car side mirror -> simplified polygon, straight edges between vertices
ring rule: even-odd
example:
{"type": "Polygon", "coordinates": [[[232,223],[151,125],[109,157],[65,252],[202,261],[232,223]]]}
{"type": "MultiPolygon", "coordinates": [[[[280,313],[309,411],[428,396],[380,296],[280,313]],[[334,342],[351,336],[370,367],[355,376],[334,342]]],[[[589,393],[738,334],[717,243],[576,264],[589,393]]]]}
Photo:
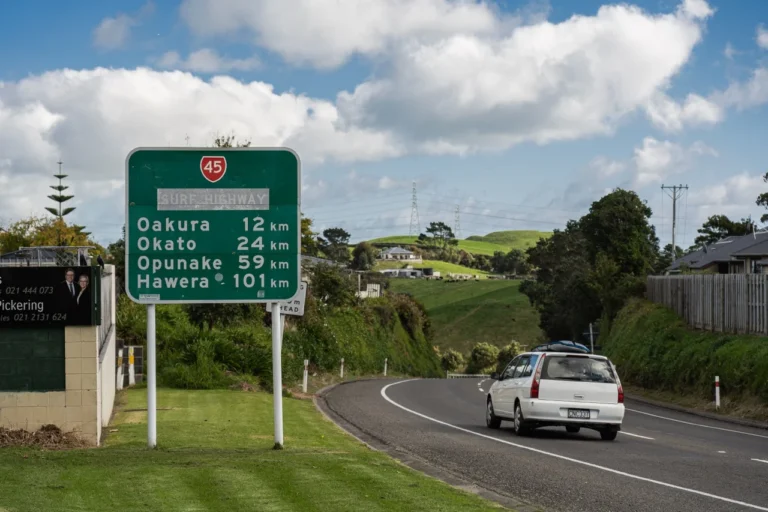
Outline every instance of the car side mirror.
{"type": "Polygon", "coordinates": [[[496,372],[492,372],[490,378],[494,380],[498,380],[499,378],[499,374],[496,372]]]}

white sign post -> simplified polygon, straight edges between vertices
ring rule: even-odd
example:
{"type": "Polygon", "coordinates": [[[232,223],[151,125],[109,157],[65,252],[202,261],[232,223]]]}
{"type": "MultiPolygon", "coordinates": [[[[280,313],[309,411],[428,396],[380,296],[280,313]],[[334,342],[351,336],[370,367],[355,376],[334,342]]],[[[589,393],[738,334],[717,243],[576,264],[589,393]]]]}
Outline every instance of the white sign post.
{"type": "Polygon", "coordinates": [[[302,389],[303,393],[307,394],[308,378],[308,368],[309,360],[304,360],[304,369],[303,376],[302,389]]]}

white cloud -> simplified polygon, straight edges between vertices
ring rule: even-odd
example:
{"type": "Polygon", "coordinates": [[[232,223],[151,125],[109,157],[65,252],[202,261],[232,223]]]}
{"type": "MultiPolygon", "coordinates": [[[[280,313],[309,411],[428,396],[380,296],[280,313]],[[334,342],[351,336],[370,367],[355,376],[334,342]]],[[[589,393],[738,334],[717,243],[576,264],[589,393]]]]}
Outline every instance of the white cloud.
{"type": "Polygon", "coordinates": [[[608,159],[602,156],[598,156],[590,162],[590,167],[595,171],[599,178],[603,179],[612,177],[624,171],[627,166],[622,162],[608,159]]]}
{"type": "Polygon", "coordinates": [[[750,79],[745,82],[737,82],[733,83],[724,91],[713,94],[713,100],[719,104],[728,107],[735,107],[740,110],[758,106],[768,103],[768,68],[761,67],[754,70],[750,79]]]}
{"type": "Polygon", "coordinates": [[[698,126],[707,125],[713,125],[723,120],[724,112],[721,106],[710,100],[696,94],[689,94],[682,105],[678,104],[663,92],[659,92],[653,96],[646,106],[646,114],[653,124],[666,132],[678,132],[686,125],[698,126]]]}
{"type": "Polygon", "coordinates": [[[735,48],[730,42],[728,42],[723,52],[724,55],[727,59],[732,60],[734,56],[738,54],[739,53],[735,48]]]}
{"type": "Polygon", "coordinates": [[[760,48],[768,50],[768,30],[762,24],[758,26],[757,31],[756,42],[760,48]]]}
{"type": "Polygon", "coordinates": [[[669,175],[686,171],[696,156],[718,156],[717,152],[702,142],[698,141],[686,148],[670,141],[660,141],[647,136],[643,141],[642,147],[635,148],[633,158],[636,172],[635,181],[635,186],[640,187],[662,182],[669,175]]]}
{"type": "Polygon", "coordinates": [[[93,35],[93,44],[97,47],[107,50],[113,50],[123,47],[127,42],[130,37],[132,28],[140,23],[141,18],[148,16],[154,11],[154,5],[150,0],[133,16],[122,13],[114,17],[105,17],[94,30],[93,35]]]}
{"type": "Polygon", "coordinates": [[[760,175],[743,172],[732,176],[719,183],[700,188],[692,187],[689,192],[687,217],[688,231],[692,238],[696,234],[695,230],[702,225],[709,216],[717,214],[727,215],[731,220],[736,220],[750,216],[757,221],[765,211],[755,204],[757,197],[767,186],[760,175]]]}
{"type": "Polygon", "coordinates": [[[287,60],[296,63],[308,63],[321,68],[337,68],[355,54],[370,56],[381,54],[398,41],[415,37],[428,40],[461,33],[489,35],[504,25],[495,15],[494,10],[484,2],[470,1],[436,0],[292,0],[290,9],[286,9],[285,0],[230,0],[223,9],[218,0],[185,0],[181,7],[181,15],[192,31],[201,36],[227,36],[244,30],[254,35],[256,43],[277,53],[287,60]]]}
{"type": "MultiPolygon", "coordinates": [[[[702,38],[702,21],[708,12],[704,2],[688,1],[672,14],[652,16],[636,7],[621,5],[601,7],[595,16],[576,16],[557,24],[546,22],[515,28],[502,38],[457,34],[432,42],[408,42],[394,51],[389,76],[365,82],[351,92],[340,93],[337,103],[343,119],[352,126],[397,131],[420,151],[464,153],[479,149],[501,149],[523,141],[542,143],[610,133],[622,117],[647,104],[687,62],[694,47],[702,38]]],[[[704,108],[701,101],[692,101],[688,115],[698,122],[714,115],[704,108]]]]}
{"type": "Polygon", "coordinates": [[[111,221],[113,239],[120,235],[122,195],[114,190],[114,180],[123,180],[125,155],[136,146],[184,145],[184,137],[188,134],[192,145],[209,145],[215,133],[235,133],[238,137],[251,139],[254,145],[286,145],[298,151],[305,166],[331,159],[338,161],[376,160],[401,155],[401,150],[387,133],[342,127],[333,103],[289,93],[276,94],[270,85],[259,82],[244,83],[228,77],[217,77],[207,81],[183,72],[160,72],[142,68],[134,70],[99,68],[85,71],[59,70],[13,82],[0,83],[0,154],[5,162],[0,169],[0,182],[13,184],[0,187],[0,218],[28,215],[30,210],[41,211],[49,182],[60,157],[63,161],[78,201],[85,201],[74,214],[78,222],[92,226],[111,221]],[[83,188],[91,181],[92,188],[83,188]]]}
{"type": "Polygon", "coordinates": [[[258,68],[261,64],[258,58],[254,57],[243,59],[233,59],[221,56],[214,50],[205,48],[191,53],[186,59],[182,59],[178,52],[172,51],[167,52],[160,57],[157,61],[157,65],[162,68],[187,70],[203,74],[220,73],[236,70],[241,72],[258,68]]]}

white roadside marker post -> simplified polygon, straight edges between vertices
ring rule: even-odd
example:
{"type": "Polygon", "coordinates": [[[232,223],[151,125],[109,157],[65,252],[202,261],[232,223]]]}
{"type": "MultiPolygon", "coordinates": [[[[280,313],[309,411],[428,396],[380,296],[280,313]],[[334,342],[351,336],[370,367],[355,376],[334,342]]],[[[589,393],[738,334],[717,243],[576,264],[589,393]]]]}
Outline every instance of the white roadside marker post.
{"type": "Polygon", "coordinates": [[[304,364],[303,380],[302,385],[302,392],[306,394],[307,393],[308,377],[308,368],[309,360],[304,359],[304,364]]]}
{"type": "Polygon", "coordinates": [[[344,358],[341,358],[340,376],[340,378],[344,379],[344,358]]]}
{"type": "Polygon", "coordinates": [[[135,378],[134,355],[134,347],[130,345],[129,349],[129,386],[135,386],[136,382],[135,378]]]}
{"type": "Polygon", "coordinates": [[[117,361],[116,390],[122,390],[123,388],[124,375],[123,370],[123,349],[118,349],[117,361]]]}
{"type": "Polygon", "coordinates": [[[716,409],[719,409],[720,405],[720,385],[719,376],[715,376],[715,401],[716,409]]]}
{"type": "Polygon", "coordinates": [[[280,304],[276,302],[272,304],[272,355],[273,377],[274,426],[274,435],[275,443],[273,448],[280,451],[283,447],[283,422],[282,399],[281,353],[282,337],[282,326],[280,304]]]}
{"type": "Polygon", "coordinates": [[[386,378],[387,374],[387,370],[388,358],[385,358],[384,365],[384,375],[386,378]]]}

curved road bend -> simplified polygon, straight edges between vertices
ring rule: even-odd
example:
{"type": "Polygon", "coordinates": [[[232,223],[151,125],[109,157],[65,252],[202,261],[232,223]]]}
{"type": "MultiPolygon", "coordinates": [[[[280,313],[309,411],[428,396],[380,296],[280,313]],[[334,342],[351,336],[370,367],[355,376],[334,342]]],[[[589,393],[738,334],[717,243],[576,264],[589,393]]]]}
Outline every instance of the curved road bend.
{"type": "Polygon", "coordinates": [[[338,386],[325,395],[325,401],[331,411],[356,427],[394,447],[405,450],[484,488],[522,500],[549,511],[630,512],[713,512],[768,511],[768,431],[748,428],[628,402],[622,433],[614,442],[601,441],[598,432],[583,430],[578,434],[567,434],[563,428],[539,429],[531,437],[517,437],[505,421],[500,430],[487,429],[484,418],[485,395],[491,380],[466,379],[436,380],[386,380],[361,381],[338,386]]]}

